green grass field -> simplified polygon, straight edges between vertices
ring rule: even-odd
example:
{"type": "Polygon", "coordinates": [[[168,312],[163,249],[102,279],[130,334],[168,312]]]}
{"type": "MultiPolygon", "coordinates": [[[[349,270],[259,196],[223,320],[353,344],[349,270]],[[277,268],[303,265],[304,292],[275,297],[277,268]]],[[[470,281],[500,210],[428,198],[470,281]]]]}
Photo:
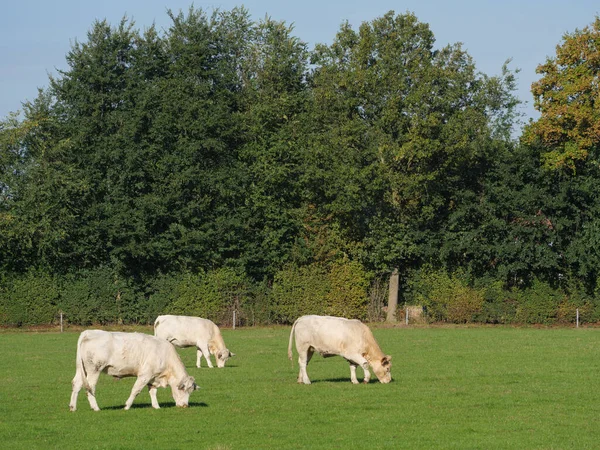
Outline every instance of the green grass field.
{"type": "Polygon", "coordinates": [[[185,365],[203,389],[192,394],[189,409],[175,408],[168,388],[158,390],[162,410],[152,410],[147,390],[142,391],[130,412],[122,409],[135,379],[116,381],[103,374],[96,390],[101,412],[90,411],[84,391],[79,395],[78,411],[71,413],[68,408],[78,332],[52,333],[4,332],[0,334],[0,447],[5,448],[109,448],[114,449],[163,448],[244,449],[325,448],[472,448],[483,449],[502,448],[529,449],[598,448],[600,444],[600,329],[466,328],[417,328],[373,329],[382,349],[393,356],[392,383],[383,386],[374,377],[369,385],[351,385],[348,365],[343,359],[314,357],[307,369],[313,385],[307,386],[296,384],[297,364],[287,360],[288,327],[222,330],[227,346],[238,355],[223,369],[195,368],[195,349],[180,350],[185,365]]]}

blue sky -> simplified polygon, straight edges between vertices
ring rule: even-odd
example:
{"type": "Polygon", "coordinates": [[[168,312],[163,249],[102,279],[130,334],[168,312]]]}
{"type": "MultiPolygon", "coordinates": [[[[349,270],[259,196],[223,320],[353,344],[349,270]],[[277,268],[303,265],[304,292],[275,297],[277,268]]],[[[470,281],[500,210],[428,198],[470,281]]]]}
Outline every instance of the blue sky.
{"type": "MultiPolygon", "coordinates": [[[[331,43],[341,23],[347,20],[354,28],[391,10],[397,13],[414,12],[421,22],[428,23],[436,38],[437,48],[460,41],[473,58],[479,71],[492,75],[499,74],[506,59],[512,59],[511,68],[520,68],[517,96],[526,103],[521,110],[527,118],[539,117],[533,108],[530,90],[531,83],[539,78],[534,69],[549,56],[553,56],[564,34],[589,25],[600,12],[600,3],[586,0],[575,0],[571,2],[548,0],[457,0],[453,1],[433,0],[304,0],[296,1],[274,0],[246,0],[245,2],[233,1],[194,1],[193,6],[211,11],[215,8],[229,10],[236,6],[245,6],[256,20],[268,14],[271,18],[294,24],[294,34],[312,47],[317,43],[331,43]]],[[[0,118],[4,118],[9,112],[21,109],[21,102],[36,98],[38,87],[47,87],[49,74],[55,74],[57,69],[67,69],[65,57],[74,41],[85,41],[87,32],[96,19],[105,19],[116,26],[124,15],[134,19],[137,27],[141,29],[155,23],[159,29],[167,29],[171,21],[166,13],[167,9],[187,11],[193,2],[176,0],[105,0],[101,1],[73,0],[36,1],[22,0],[8,4],[8,0],[4,0],[0,17],[0,118]]]]}

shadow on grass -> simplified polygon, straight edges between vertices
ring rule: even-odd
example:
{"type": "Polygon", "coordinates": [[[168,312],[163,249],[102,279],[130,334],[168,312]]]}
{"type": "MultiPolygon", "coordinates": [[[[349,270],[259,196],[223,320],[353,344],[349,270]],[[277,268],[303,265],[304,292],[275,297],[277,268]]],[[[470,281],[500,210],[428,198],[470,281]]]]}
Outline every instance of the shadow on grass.
{"type": "Polygon", "coordinates": [[[222,368],[219,368],[215,366],[211,369],[206,365],[204,365],[199,368],[197,368],[195,364],[191,364],[193,365],[185,365],[186,369],[205,370],[220,370],[232,368],[237,368],[238,366],[234,364],[229,364],[222,368]]]}
{"type": "MultiPolygon", "coordinates": [[[[352,384],[350,378],[339,377],[339,378],[317,379],[311,379],[311,383],[313,384],[324,383],[345,383],[352,384]]],[[[368,384],[374,384],[379,383],[379,380],[375,378],[375,379],[372,378],[369,382],[368,384]]],[[[366,384],[361,380],[359,379],[359,384],[366,384]]],[[[394,382],[393,378],[390,382],[390,384],[394,382]]]]}
{"type": "MultiPolygon", "coordinates": [[[[152,409],[151,403],[142,403],[138,404],[133,404],[130,409],[152,409]]],[[[189,408],[200,407],[208,407],[208,404],[201,402],[189,402],[188,406],[189,408]]],[[[160,404],[161,409],[173,408],[177,408],[175,402],[165,402],[160,404]]],[[[101,410],[119,410],[124,409],[125,405],[119,406],[109,406],[101,408],[101,410]]]]}

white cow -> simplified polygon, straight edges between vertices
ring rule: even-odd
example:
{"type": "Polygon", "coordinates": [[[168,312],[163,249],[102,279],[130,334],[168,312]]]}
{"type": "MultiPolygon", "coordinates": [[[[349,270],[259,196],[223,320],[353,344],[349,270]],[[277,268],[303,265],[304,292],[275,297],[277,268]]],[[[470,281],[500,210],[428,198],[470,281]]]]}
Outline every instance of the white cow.
{"type": "Polygon", "coordinates": [[[86,330],[81,333],[77,343],[76,372],[72,382],[73,387],[70,404],[70,410],[75,412],[78,394],[82,387],[86,388],[88,400],[92,409],[99,412],[95,396],[95,389],[100,373],[104,372],[118,379],[125,377],[138,377],[125,404],[125,410],[129,410],[134,400],[144,386],[148,386],[153,408],[159,409],[156,393],[158,387],[170,386],[176,405],[180,407],[187,407],[190,393],[198,388],[193,377],[189,376],[175,348],[166,341],[147,334],[138,333],[108,332],[100,330],[86,330]]]}
{"type": "Polygon", "coordinates": [[[165,339],[178,347],[190,347],[195,346],[197,349],[197,360],[196,367],[201,368],[201,355],[205,358],[209,368],[214,368],[210,358],[210,354],[215,355],[216,361],[218,368],[223,368],[230,356],[236,356],[227,349],[218,326],[210,320],[196,317],[169,315],[162,315],[157,317],[154,324],[154,332],[155,336],[165,339]]]}
{"type": "Polygon", "coordinates": [[[292,360],[292,341],[295,333],[296,347],[299,355],[298,360],[300,368],[298,378],[298,383],[311,384],[305,368],[316,350],[324,357],[340,355],[350,363],[351,382],[357,385],[356,367],[360,365],[364,372],[364,383],[368,383],[370,379],[369,365],[381,383],[389,383],[391,379],[391,357],[383,353],[369,328],[358,320],[351,320],[339,317],[309,315],[298,318],[293,325],[290,335],[288,350],[288,358],[292,360]]]}

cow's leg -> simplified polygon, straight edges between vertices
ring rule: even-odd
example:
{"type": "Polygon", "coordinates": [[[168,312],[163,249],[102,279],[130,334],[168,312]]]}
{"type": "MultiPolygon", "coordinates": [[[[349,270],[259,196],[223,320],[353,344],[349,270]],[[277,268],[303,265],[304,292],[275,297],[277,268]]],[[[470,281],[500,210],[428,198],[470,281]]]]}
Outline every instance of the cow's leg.
{"type": "Polygon", "coordinates": [[[356,370],[357,366],[361,366],[364,373],[364,378],[363,383],[369,383],[370,377],[369,364],[367,360],[364,356],[357,354],[353,354],[346,357],[346,358],[350,365],[351,373],[351,379],[352,383],[357,384],[358,382],[356,375],[356,370]]]}
{"type": "Polygon", "coordinates": [[[144,375],[139,375],[134,384],[130,395],[126,402],[124,410],[129,410],[132,405],[135,398],[141,391],[145,385],[147,385],[150,380],[150,377],[142,376],[144,375]]]}
{"type": "Polygon", "coordinates": [[[349,361],[350,366],[351,382],[354,384],[359,384],[359,383],[356,376],[356,371],[357,365],[354,363],[349,361]]]}
{"type": "Polygon", "coordinates": [[[87,397],[91,408],[95,411],[99,411],[100,409],[98,406],[95,395],[96,384],[97,384],[100,375],[100,371],[95,371],[91,370],[87,375],[87,381],[88,385],[86,389],[87,397]]]}
{"type": "Polygon", "coordinates": [[[364,378],[363,383],[368,384],[370,380],[371,375],[368,362],[365,361],[361,366],[363,370],[364,374],[364,378]]]}
{"type": "Polygon", "coordinates": [[[70,403],[69,405],[70,411],[76,411],[77,401],[78,394],[81,389],[83,385],[82,375],[78,371],[72,381],[72,393],[70,403]]]}
{"type": "Polygon", "coordinates": [[[160,409],[159,402],[158,404],[157,397],[157,387],[150,384],[148,386],[149,394],[151,399],[152,407],[156,409],[160,409]]]}
{"type": "Polygon", "coordinates": [[[299,349],[298,352],[299,356],[298,360],[299,366],[299,370],[298,383],[311,384],[310,380],[307,374],[306,368],[308,363],[313,356],[314,350],[312,347],[309,347],[305,349],[299,349]]]}
{"type": "Polygon", "coordinates": [[[202,352],[198,346],[197,348],[197,360],[196,364],[197,368],[201,368],[201,362],[202,352]]]}
{"type": "MultiPolygon", "coordinates": [[[[209,349],[208,347],[208,343],[198,343],[198,349],[201,350],[201,351],[205,358],[207,362],[207,364],[209,368],[213,368],[212,362],[211,361],[209,349]]],[[[201,356],[198,356],[198,362],[200,357],[201,356]]],[[[200,367],[199,364],[198,367],[200,367]]]]}

